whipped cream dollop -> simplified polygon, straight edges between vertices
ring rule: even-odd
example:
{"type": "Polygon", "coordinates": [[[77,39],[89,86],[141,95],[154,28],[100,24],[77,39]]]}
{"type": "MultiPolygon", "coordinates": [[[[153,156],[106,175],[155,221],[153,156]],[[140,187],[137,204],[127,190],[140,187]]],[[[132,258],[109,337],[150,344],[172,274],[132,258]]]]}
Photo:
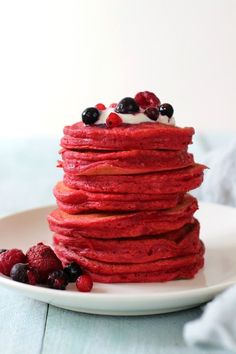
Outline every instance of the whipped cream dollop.
{"type": "Polygon", "coordinates": [[[123,123],[130,124],[137,124],[145,122],[154,123],[160,123],[168,125],[172,125],[175,126],[175,119],[172,115],[171,119],[170,117],[159,114],[157,121],[152,120],[146,115],[142,112],[137,113],[133,114],[123,114],[115,112],[114,108],[107,108],[107,109],[100,111],[99,119],[93,125],[106,124],[106,120],[108,117],[110,113],[115,113],[121,118],[123,123]]]}

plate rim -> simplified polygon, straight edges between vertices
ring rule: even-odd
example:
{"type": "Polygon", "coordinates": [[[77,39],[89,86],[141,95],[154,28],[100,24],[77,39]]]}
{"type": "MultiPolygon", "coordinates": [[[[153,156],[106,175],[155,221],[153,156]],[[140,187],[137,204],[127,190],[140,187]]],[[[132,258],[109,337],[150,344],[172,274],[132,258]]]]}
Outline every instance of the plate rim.
{"type": "MultiPolygon", "coordinates": [[[[0,274],[0,284],[5,285],[11,288],[17,288],[20,290],[28,289],[31,293],[38,292],[42,294],[46,292],[51,295],[55,295],[56,294],[60,297],[72,297],[77,296],[85,297],[89,296],[94,298],[94,300],[101,299],[107,300],[109,298],[120,300],[128,298],[134,298],[138,300],[142,300],[145,298],[162,300],[166,300],[168,296],[177,299],[185,297],[189,297],[189,295],[204,295],[216,293],[220,292],[236,283],[236,279],[231,281],[207,287],[196,288],[192,289],[186,289],[186,290],[157,293],[146,293],[137,294],[117,293],[119,294],[111,293],[100,293],[92,292],[86,293],[69,290],[64,291],[43,287],[44,286],[33,285],[17,282],[12,281],[9,277],[0,274]]],[[[156,282],[151,283],[154,284],[161,284],[156,282]]],[[[118,283],[121,284],[128,284],[126,283],[118,283]]],[[[109,285],[108,283],[104,285],[109,285]]]]}

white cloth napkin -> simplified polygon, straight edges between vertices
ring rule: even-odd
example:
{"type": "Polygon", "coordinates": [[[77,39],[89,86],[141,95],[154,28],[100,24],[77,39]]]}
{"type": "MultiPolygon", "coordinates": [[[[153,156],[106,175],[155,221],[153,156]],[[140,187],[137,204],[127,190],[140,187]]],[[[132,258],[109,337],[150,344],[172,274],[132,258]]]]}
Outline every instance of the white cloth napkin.
{"type": "MultiPolygon", "coordinates": [[[[217,297],[204,308],[204,312],[201,318],[186,324],[183,333],[185,340],[189,345],[206,344],[225,348],[230,350],[236,352],[236,284],[217,297]]],[[[206,171],[203,185],[199,189],[194,192],[195,196],[202,200],[236,206],[236,140],[233,140],[229,143],[214,149],[201,156],[202,163],[208,165],[210,169],[206,171]]]]}
{"type": "Polygon", "coordinates": [[[201,155],[200,161],[204,164],[210,168],[205,171],[205,176],[203,184],[200,188],[193,192],[194,195],[201,200],[229,205],[232,206],[236,206],[236,140],[233,140],[229,143],[221,146],[217,148],[211,150],[201,155]]]}
{"type": "Polygon", "coordinates": [[[184,326],[183,336],[188,345],[206,344],[224,348],[236,352],[236,284],[224,292],[216,297],[214,300],[205,306],[204,312],[201,318],[188,323],[184,326]]]}

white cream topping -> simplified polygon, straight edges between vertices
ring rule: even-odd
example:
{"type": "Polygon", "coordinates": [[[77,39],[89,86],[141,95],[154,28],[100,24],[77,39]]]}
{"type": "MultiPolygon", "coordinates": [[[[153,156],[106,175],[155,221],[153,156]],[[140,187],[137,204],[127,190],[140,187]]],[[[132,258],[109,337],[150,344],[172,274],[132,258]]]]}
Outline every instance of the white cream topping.
{"type": "Polygon", "coordinates": [[[108,108],[100,112],[100,115],[98,120],[93,124],[97,125],[102,124],[106,124],[106,120],[110,113],[115,113],[119,115],[123,122],[123,123],[130,124],[137,124],[145,122],[154,123],[158,122],[164,124],[171,125],[175,125],[175,121],[174,117],[169,118],[166,116],[162,116],[160,113],[157,121],[154,121],[149,118],[142,112],[137,113],[133,114],[126,114],[116,113],[114,109],[115,108],[108,108]]]}

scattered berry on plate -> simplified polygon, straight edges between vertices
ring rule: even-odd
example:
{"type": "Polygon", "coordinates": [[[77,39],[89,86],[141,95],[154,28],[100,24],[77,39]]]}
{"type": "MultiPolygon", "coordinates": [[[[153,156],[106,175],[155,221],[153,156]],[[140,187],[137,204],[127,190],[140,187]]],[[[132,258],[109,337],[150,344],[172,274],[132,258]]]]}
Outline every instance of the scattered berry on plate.
{"type": "Polygon", "coordinates": [[[95,107],[100,111],[107,109],[106,108],[106,106],[104,104],[100,103],[98,103],[98,105],[97,103],[95,107]]]}
{"type": "Polygon", "coordinates": [[[116,127],[121,125],[122,124],[122,120],[120,116],[117,114],[113,112],[111,112],[106,119],[106,126],[110,128],[116,127]]]}
{"type": "Polygon", "coordinates": [[[34,270],[29,268],[28,264],[24,263],[16,263],[12,268],[10,274],[10,278],[11,276],[12,280],[33,285],[37,284],[38,276],[37,277],[37,272],[34,270]]]}
{"type": "Polygon", "coordinates": [[[160,104],[159,111],[162,116],[168,116],[166,117],[171,118],[173,115],[174,111],[173,107],[169,104],[167,103],[165,103],[161,105],[160,104]]]}
{"type": "Polygon", "coordinates": [[[90,292],[92,289],[93,285],[93,281],[90,275],[88,274],[84,274],[79,277],[78,277],[76,281],[76,285],[77,289],[81,292],[90,292]]]}
{"type": "Polygon", "coordinates": [[[9,276],[12,268],[15,264],[20,263],[25,263],[26,259],[26,257],[22,251],[18,249],[12,249],[4,251],[0,255],[0,272],[5,275],[8,276],[9,276]]]}
{"type": "Polygon", "coordinates": [[[95,123],[99,118],[99,116],[100,114],[98,109],[94,107],[92,107],[85,109],[82,113],[82,119],[83,123],[87,125],[91,125],[95,123]]]}
{"type": "Polygon", "coordinates": [[[28,283],[28,276],[27,271],[28,273],[28,264],[22,263],[16,263],[12,268],[10,273],[10,277],[15,281],[23,283],[28,283]]]}
{"type": "Polygon", "coordinates": [[[131,113],[135,113],[139,112],[139,106],[136,101],[133,98],[129,97],[125,97],[127,98],[123,98],[118,104],[115,109],[115,112],[120,113],[126,114],[131,113]]]}
{"type": "Polygon", "coordinates": [[[115,108],[117,105],[117,103],[111,103],[109,107],[111,108],[115,108]]]}
{"type": "Polygon", "coordinates": [[[27,273],[28,279],[28,283],[31,285],[36,285],[38,282],[39,277],[38,274],[37,270],[33,269],[28,269],[27,273]]]}
{"type": "Polygon", "coordinates": [[[140,107],[145,110],[146,109],[149,107],[157,107],[160,105],[160,101],[158,97],[153,93],[148,91],[143,91],[145,92],[140,92],[135,95],[135,100],[140,107]]]}
{"type": "Polygon", "coordinates": [[[75,282],[77,278],[81,275],[82,275],[82,270],[79,264],[75,262],[71,262],[73,263],[68,264],[63,270],[67,277],[69,283],[70,282],[75,282]]]}
{"type": "Polygon", "coordinates": [[[67,285],[68,285],[68,280],[66,275],[63,270],[58,270],[52,272],[48,275],[47,284],[50,288],[61,290],[65,290],[67,285]]]}
{"type": "Polygon", "coordinates": [[[147,115],[147,117],[154,121],[158,121],[157,120],[159,116],[159,110],[157,108],[153,107],[148,107],[144,112],[145,115],[147,115]]]}
{"type": "Polygon", "coordinates": [[[58,270],[62,270],[62,264],[61,262],[52,249],[48,246],[42,243],[38,243],[37,245],[33,246],[28,250],[26,255],[27,257],[27,264],[28,262],[30,268],[34,269],[38,272],[39,282],[44,283],[46,282],[49,274],[53,271],[58,270]]]}

